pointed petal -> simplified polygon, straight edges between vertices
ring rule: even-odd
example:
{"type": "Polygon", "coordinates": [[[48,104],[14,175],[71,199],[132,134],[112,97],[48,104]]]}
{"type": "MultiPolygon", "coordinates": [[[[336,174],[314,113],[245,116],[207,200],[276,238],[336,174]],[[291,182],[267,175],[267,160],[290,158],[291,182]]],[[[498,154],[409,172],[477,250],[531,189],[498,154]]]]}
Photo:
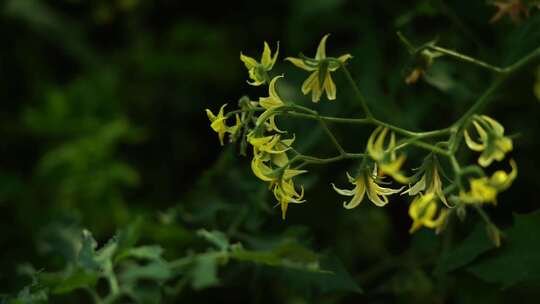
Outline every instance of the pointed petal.
{"type": "Polygon", "coordinates": [[[495,131],[495,133],[501,136],[504,134],[504,127],[498,122],[492,118],[486,115],[481,115],[481,117],[491,125],[493,130],[495,131]]]}
{"type": "Polygon", "coordinates": [[[485,149],[485,145],[483,144],[478,143],[473,140],[472,139],[469,134],[467,130],[465,130],[464,133],[465,142],[470,149],[474,151],[481,151],[485,149]]]}
{"type": "Polygon", "coordinates": [[[205,111],[209,120],[211,121],[209,122],[213,122],[216,118],[216,116],[210,111],[212,110],[206,109],[205,110],[205,111]]]}
{"type": "Polygon", "coordinates": [[[272,58],[271,55],[271,51],[269,46],[267,42],[265,41],[264,43],[264,47],[261,59],[261,64],[265,67],[267,67],[271,65],[272,58]]]}
{"type": "Polygon", "coordinates": [[[286,169],[283,175],[282,179],[284,180],[288,180],[301,174],[309,172],[306,170],[288,169],[286,169]]]}
{"type": "Polygon", "coordinates": [[[356,192],[356,188],[350,189],[341,189],[336,187],[334,183],[331,183],[331,184],[333,188],[338,194],[346,196],[354,196],[356,192]]]}
{"type": "Polygon", "coordinates": [[[473,124],[479,135],[481,140],[485,142],[487,139],[487,134],[483,127],[477,122],[475,121],[473,121],[473,124]]]}
{"type": "Polygon", "coordinates": [[[350,54],[345,54],[340,56],[339,55],[338,60],[342,63],[344,63],[350,59],[351,59],[354,57],[350,54]]]}
{"type": "Polygon", "coordinates": [[[336,98],[336,86],[331,77],[330,72],[327,72],[324,83],[324,90],[326,90],[327,98],[330,100],[335,100],[336,98]]]}
{"type": "Polygon", "coordinates": [[[316,60],[320,60],[326,58],[326,42],[330,34],[326,34],[321,40],[318,46],[317,51],[315,58],[316,60]]]}
{"type": "Polygon", "coordinates": [[[307,71],[313,71],[317,70],[317,68],[312,66],[309,66],[305,64],[304,60],[303,60],[299,58],[292,57],[289,57],[285,58],[285,60],[290,62],[297,67],[307,71]]]}
{"type": "Polygon", "coordinates": [[[343,203],[343,207],[346,209],[352,209],[358,206],[363,200],[366,192],[366,188],[365,183],[361,182],[362,183],[358,183],[355,189],[355,194],[353,198],[348,203],[346,202],[343,203]]]}
{"type": "Polygon", "coordinates": [[[426,182],[425,173],[421,178],[421,179],[417,181],[414,185],[407,190],[402,193],[403,194],[409,194],[409,196],[413,196],[417,195],[420,191],[424,191],[426,187],[426,182]]]}
{"type": "Polygon", "coordinates": [[[269,96],[274,99],[275,99],[283,104],[277,92],[276,88],[276,84],[277,80],[284,77],[283,75],[278,75],[272,79],[269,85],[269,96]]]}
{"type": "Polygon", "coordinates": [[[266,68],[269,70],[271,70],[276,62],[278,57],[280,46],[279,42],[278,40],[277,45],[276,52],[275,52],[273,57],[268,67],[266,68]]]}
{"type": "Polygon", "coordinates": [[[254,68],[256,67],[258,63],[257,62],[254,58],[244,55],[242,54],[244,53],[240,53],[240,60],[244,63],[245,67],[249,70],[254,68]]]}
{"type": "Polygon", "coordinates": [[[318,77],[318,73],[319,72],[315,71],[304,81],[302,85],[301,90],[304,95],[306,95],[312,90],[314,86],[318,86],[316,82],[318,77]]]}

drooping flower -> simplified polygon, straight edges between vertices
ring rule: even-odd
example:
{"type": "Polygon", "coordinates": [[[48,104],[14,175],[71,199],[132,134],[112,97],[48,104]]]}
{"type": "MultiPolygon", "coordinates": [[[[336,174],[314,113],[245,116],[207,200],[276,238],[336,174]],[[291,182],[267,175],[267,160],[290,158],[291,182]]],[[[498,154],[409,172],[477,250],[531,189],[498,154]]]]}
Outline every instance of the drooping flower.
{"type": "Polygon", "coordinates": [[[472,178],[469,180],[470,188],[468,192],[462,191],[459,194],[459,200],[464,203],[471,204],[489,203],[496,204],[497,202],[497,194],[509,188],[517,176],[517,166],[514,160],[510,160],[510,164],[512,168],[510,173],[500,170],[496,171],[491,177],[472,178]]]}
{"type": "Polygon", "coordinates": [[[308,171],[305,170],[291,169],[289,160],[287,153],[295,139],[294,137],[287,139],[282,139],[278,133],[270,136],[256,137],[251,133],[248,137],[248,142],[253,145],[254,153],[251,165],[252,170],[255,176],[268,183],[269,189],[271,190],[281,207],[282,214],[282,218],[285,219],[288,206],[291,203],[299,204],[306,202],[303,200],[304,190],[302,185],[301,190],[297,191],[294,183],[293,178],[308,171]]]}
{"type": "Polygon", "coordinates": [[[286,169],[283,174],[282,178],[273,184],[273,192],[276,199],[279,203],[281,207],[282,215],[282,219],[286,219],[286,213],[288,208],[288,204],[292,203],[295,204],[300,204],[306,202],[303,199],[304,193],[304,189],[302,185],[301,187],[300,194],[296,189],[296,187],[293,181],[292,177],[303,173],[308,171],[302,170],[292,170],[286,169]]]}
{"type": "Polygon", "coordinates": [[[215,115],[208,109],[205,110],[208,117],[211,123],[211,127],[214,131],[218,133],[218,137],[221,145],[224,146],[224,137],[226,133],[235,134],[240,127],[242,123],[239,116],[237,114],[235,115],[236,121],[235,125],[231,126],[227,126],[226,122],[226,118],[224,115],[224,109],[228,104],[224,104],[220,109],[217,115],[215,115]]]}
{"type": "Polygon", "coordinates": [[[278,42],[276,51],[272,57],[271,52],[268,42],[264,42],[264,48],[261,59],[260,63],[253,58],[240,53],[240,59],[248,70],[249,76],[252,81],[247,83],[254,86],[259,86],[265,83],[269,80],[268,72],[272,69],[277,59],[279,52],[279,42],[278,42]]]}
{"type": "Polygon", "coordinates": [[[282,140],[281,135],[277,134],[266,136],[260,137],[256,137],[252,134],[248,134],[247,139],[249,143],[253,146],[254,150],[254,155],[258,157],[262,157],[261,154],[276,154],[274,155],[282,154],[291,149],[290,145],[294,142],[294,137],[290,139],[286,139],[282,140]]]}
{"type": "Polygon", "coordinates": [[[390,140],[387,146],[385,148],[385,140],[389,128],[377,127],[368,139],[367,150],[371,158],[376,161],[379,166],[381,173],[389,175],[397,181],[406,184],[410,179],[403,175],[400,170],[406,158],[404,154],[397,157],[395,150],[396,146],[395,134],[391,131],[390,140]]]}
{"type": "Polygon", "coordinates": [[[373,202],[377,206],[382,207],[388,203],[388,199],[387,196],[400,192],[403,188],[397,189],[385,188],[380,185],[380,177],[375,166],[372,173],[368,168],[362,169],[359,175],[355,178],[352,177],[347,173],[348,180],[354,185],[354,189],[338,189],[332,182],[332,186],[337,193],[346,196],[353,196],[353,198],[348,202],[343,203],[344,208],[349,209],[355,208],[362,202],[365,195],[367,192],[368,199],[373,202]]]}
{"type": "Polygon", "coordinates": [[[441,210],[437,217],[438,208],[435,195],[433,192],[432,192],[422,195],[423,194],[418,195],[409,206],[409,215],[413,221],[413,223],[408,233],[413,233],[419,229],[423,226],[429,228],[438,228],[444,223],[447,213],[445,209],[441,210]]]}
{"type": "Polygon", "coordinates": [[[326,56],[326,43],[329,33],[323,37],[318,46],[315,58],[303,58],[287,57],[286,59],[296,66],[304,70],[311,72],[310,76],[305,80],[302,86],[302,92],[305,96],[311,92],[313,102],[318,102],[325,91],[328,100],[336,100],[336,86],[331,76],[331,72],[335,71],[343,64],[353,56],[349,54],[342,55],[337,58],[329,57],[326,56]]]}
{"type": "Polygon", "coordinates": [[[442,202],[448,207],[450,206],[446,198],[442,187],[442,183],[439,172],[440,166],[436,157],[432,153],[425,158],[425,159],[417,174],[413,178],[421,175],[417,182],[407,190],[402,193],[404,194],[408,194],[411,196],[417,196],[422,192],[426,194],[433,194],[442,202]]]}
{"type": "Polygon", "coordinates": [[[500,161],[504,158],[506,153],[510,152],[513,148],[512,140],[509,138],[504,136],[504,127],[497,121],[485,115],[475,116],[472,122],[479,136],[479,142],[474,141],[470,136],[467,130],[464,131],[465,142],[470,149],[474,151],[482,152],[478,160],[478,162],[481,166],[486,167],[490,165],[494,160],[500,161]]]}

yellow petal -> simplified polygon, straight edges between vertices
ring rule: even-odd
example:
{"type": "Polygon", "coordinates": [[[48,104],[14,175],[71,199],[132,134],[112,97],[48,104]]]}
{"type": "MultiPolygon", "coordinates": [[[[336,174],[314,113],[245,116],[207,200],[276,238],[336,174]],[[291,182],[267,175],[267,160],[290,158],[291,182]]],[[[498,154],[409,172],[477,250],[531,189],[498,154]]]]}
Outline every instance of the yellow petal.
{"type": "Polygon", "coordinates": [[[265,40],[264,45],[264,47],[261,59],[261,64],[266,67],[271,65],[272,60],[270,47],[269,46],[267,42],[265,40]]]}
{"type": "Polygon", "coordinates": [[[356,192],[356,188],[350,189],[341,189],[336,187],[334,183],[331,183],[332,186],[335,191],[339,194],[345,196],[354,196],[357,191],[356,192]]]}
{"type": "Polygon", "coordinates": [[[330,34],[326,34],[321,40],[318,46],[317,51],[315,58],[316,60],[320,60],[326,58],[326,42],[330,34]]]}
{"type": "Polygon", "coordinates": [[[492,118],[486,115],[481,115],[482,118],[490,124],[492,128],[495,133],[501,136],[504,134],[504,127],[498,122],[492,118]]]}
{"type": "Polygon", "coordinates": [[[292,57],[289,57],[285,58],[285,60],[290,62],[297,67],[307,71],[315,71],[317,68],[315,66],[311,66],[307,65],[306,64],[303,59],[292,57]]]}
{"type": "Polygon", "coordinates": [[[327,98],[330,100],[335,100],[336,98],[336,86],[331,77],[330,72],[327,72],[326,75],[324,83],[324,90],[326,90],[327,98]]]}
{"type": "Polygon", "coordinates": [[[255,176],[264,181],[270,182],[274,180],[274,179],[271,175],[273,171],[272,169],[263,163],[261,159],[255,157],[252,159],[251,166],[252,170],[255,176]]]}
{"type": "Polygon", "coordinates": [[[485,145],[483,144],[478,143],[473,140],[472,139],[469,134],[467,130],[465,130],[464,133],[465,142],[470,149],[474,151],[481,151],[485,149],[485,145]]]}
{"type": "Polygon", "coordinates": [[[246,68],[249,70],[250,70],[256,67],[258,63],[257,62],[254,58],[244,55],[241,52],[240,54],[240,60],[244,63],[246,68]]]}
{"type": "Polygon", "coordinates": [[[287,180],[292,179],[292,178],[304,173],[309,172],[306,170],[288,169],[286,169],[284,173],[282,178],[283,180],[287,180]]]}
{"type": "Polygon", "coordinates": [[[341,63],[344,63],[350,59],[351,59],[354,57],[350,54],[343,54],[345,55],[341,55],[338,59],[341,63]]]}
{"type": "Polygon", "coordinates": [[[487,133],[484,129],[477,121],[473,121],[473,124],[478,133],[480,137],[481,141],[486,141],[488,136],[487,137],[487,133]]]}
{"type": "Polygon", "coordinates": [[[281,103],[282,106],[283,104],[283,103],[277,92],[276,88],[276,84],[277,80],[284,77],[283,75],[278,75],[272,79],[269,85],[269,96],[274,99],[277,101],[275,102],[281,103]]]}
{"type": "Polygon", "coordinates": [[[426,187],[426,182],[425,173],[414,185],[407,190],[402,193],[403,194],[409,194],[409,196],[413,196],[417,195],[420,191],[424,191],[426,187]]]}

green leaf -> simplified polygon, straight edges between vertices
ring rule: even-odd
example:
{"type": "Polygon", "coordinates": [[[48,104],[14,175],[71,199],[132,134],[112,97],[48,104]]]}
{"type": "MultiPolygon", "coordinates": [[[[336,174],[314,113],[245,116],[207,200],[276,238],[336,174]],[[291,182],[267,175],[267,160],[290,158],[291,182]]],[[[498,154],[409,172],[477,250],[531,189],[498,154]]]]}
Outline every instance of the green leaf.
{"type": "Polygon", "coordinates": [[[311,271],[321,271],[319,267],[319,257],[318,255],[295,242],[286,241],[269,250],[257,250],[259,251],[246,250],[239,244],[232,246],[232,252],[231,256],[237,260],[255,262],[253,263],[262,264],[270,266],[276,266],[311,271]]]}
{"type": "Polygon", "coordinates": [[[223,251],[227,251],[230,245],[227,236],[223,233],[219,231],[208,231],[204,229],[197,230],[197,234],[216,246],[219,250],[223,251]]]}
{"type": "Polygon", "coordinates": [[[298,269],[285,268],[283,272],[288,285],[295,287],[299,290],[304,290],[311,288],[323,293],[338,292],[346,292],[363,293],[362,289],[337,258],[332,255],[321,260],[321,267],[325,271],[305,271],[298,269]]]}
{"type": "Polygon", "coordinates": [[[89,287],[93,287],[98,282],[99,274],[95,272],[91,272],[81,269],[74,272],[53,288],[52,292],[58,294],[63,294],[68,293],[80,288],[89,287]]]}
{"type": "Polygon", "coordinates": [[[514,226],[505,231],[505,237],[502,247],[491,255],[485,257],[467,268],[468,271],[486,282],[502,284],[506,288],[521,282],[540,282],[540,211],[525,215],[515,215],[515,222],[514,226]]]}
{"type": "Polygon", "coordinates": [[[163,281],[169,279],[171,276],[171,272],[169,267],[167,263],[163,262],[152,262],[145,265],[139,265],[134,263],[130,263],[126,264],[126,270],[120,274],[121,281],[125,281],[128,284],[132,284],[137,281],[142,279],[158,281],[163,281]]]}
{"type": "Polygon", "coordinates": [[[215,257],[206,255],[202,255],[196,258],[195,263],[191,271],[192,285],[194,289],[201,289],[213,286],[219,284],[219,280],[217,276],[218,261],[215,257]]]}
{"type": "Polygon", "coordinates": [[[126,250],[120,254],[115,258],[115,263],[128,258],[133,258],[145,260],[161,260],[162,258],[163,249],[159,246],[155,245],[148,246],[142,246],[131,248],[126,250]]]}
{"type": "Polygon", "coordinates": [[[482,224],[477,224],[473,229],[473,231],[461,242],[454,248],[445,254],[442,255],[435,269],[435,273],[441,274],[450,272],[468,264],[484,253],[494,248],[494,244],[490,241],[482,224]]]}

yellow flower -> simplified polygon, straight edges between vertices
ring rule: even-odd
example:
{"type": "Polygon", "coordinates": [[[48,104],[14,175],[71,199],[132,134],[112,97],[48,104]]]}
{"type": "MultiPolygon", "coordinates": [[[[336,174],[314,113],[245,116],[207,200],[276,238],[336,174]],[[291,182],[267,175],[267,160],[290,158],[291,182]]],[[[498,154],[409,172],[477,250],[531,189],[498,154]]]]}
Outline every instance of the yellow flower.
{"type": "Polygon", "coordinates": [[[276,87],[276,83],[279,78],[283,77],[283,75],[274,77],[270,82],[269,87],[269,97],[259,97],[259,104],[267,110],[261,114],[257,120],[256,124],[259,125],[268,119],[268,131],[276,131],[282,133],[286,133],[278,129],[275,122],[275,114],[273,114],[274,110],[280,107],[284,106],[284,102],[282,101],[280,97],[277,93],[276,87]]]}
{"type": "Polygon", "coordinates": [[[500,170],[497,171],[490,177],[473,178],[469,180],[470,186],[470,190],[467,192],[461,191],[459,195],[459,201],[470,204],[487,203],[492,202],[490,203],[497,204],[497,194],[509,188],[517,176],[517,166],[514,160],[510,160],[510,164],[512,168],[510,173],[500,170]]]}
{"type": "Polygon", "coordinates": [[[217,116],[212,113],[209,109],[206,109],[206,113],[211,123],[211,127],[214,131],[218,133],[219,140],[222,147],[224,144],[223,140],[226,133],[235,134],[240,127],[242,123],[238,115],[235,115],[236,119],[236,124],[230,127],[226,125],[226,119],[224,115],[224,109],[228,104],[224,104],[220,109],[217,116]]]}
{"type": "Polygon", "coordinates": [[[438,228],[444,223],[447,213],[446,209],[439,212],[439,216],[435,219],[438,209],[437,204],[435,200],[435,194],[432,192],[424,195],[420,195],[415,198],[409,207],[409,215],[413,221],[413,223],[408,233],[413,233],[423,226],[429,228],[438,228]]]}
{"type": "Polygon", "coordinates": [[[263,153],[274,154],[281,154],[291,149],[290,145],[294,142],[294,138],[282,140],[280,135],[276,134],[268,136],[260,137],[256,137],[252,134],[249,134],[247,137],[248,142],[253,146],[254,150],[254,155],[260,156],[262,152],[263,153]]]}
{"type": "Polygon", "coordinates": [[[301,190],[299,194],[294,184],[292,177],[306,172],[308,171],[302,170],[292,170],[286,169],[281,179],[274,184],[273,192],[276,199],[279,203],[281,207],[282,215],[282,219],[285,219],[288,206],[288,204],[292,203],[296,204],[300,204],[305,202],[305,200],[302,200],[304,195],[304,189],[301,185],[301,190]]]}
{"type": "Polygon", "coordinates": [[[264,42],[264,49],[261,58],[260,62],[256,61],[254,58],[246,56],[240,53],[240,59],[248,70],[249,76],[253,81],[251,82],[248,81],[248,84],[255,86],[259,86],[267,82],[269,78],[268,73],[273,67],[277,59],[279,51],[279,41],[277,44],[277,49],[273,57],[272,57],[270,48],[267,42],[264,42]]]}
{"type": "Polygon", "coordinates": [[[438,171],[439,169],[439,165],[437,159],[432,154],[426,158],[419,171],[415,176],[422,174],[422,177],[411,187],[407,190],[402,193],[404,194],[408,194],[411,196],[415,196],[422,192],[429,194],[433,194],[448,207],[450,206],[444,194],[442,186],[442,182],[438,171]]]}
{"type": "Polygon", "coordinates": [[[389,175],[397,181],[401,183],[408,183],[409,179],[401,173],[400,169],[406,158],[404,154],[397,157],[394,150],[396,146],[395,133],[391,132],[389,144],[385,149],[384,144],[388,132],[388,128],[377,127],[368,139],[367,150],[371,158],[376,161],[383,175],[385,174],[389,175]]]}
{"type": "Polygon", "coordinates": [[[334,72],[343,64],[352,57],[349,53],[336,58],[328,57],[326,55],[326,41],[329,35],[329,33],[323,37],[318,46],[315,58],[307,58],[303,59],[299,58],[289,57],[285,59],[289,61],[296,66],[307,71],[312,72],[310,76],[305,80],[302,86],[302,91],[305,96],[310,92],[312,93],[312,102],[318,102],[323,92],[326,91],[326,95],[329,100],[336,100],[336,86],[332,79],[330,72],[334,72]]]}
{"type": "Polygon", "coordinates": [[[351,201],[343,203],[344,208],[349,209],[355,208],[362,202],[365,195],[367,192],[368,199],[373,202],[377,206],[382,207],[388,203],[388,196],[392,194],[398,193],[404,188],[397,189],[385,188],[379,185],[380,181],[379,180],[380,178],[377,174],[377,169],[375,166],[371,175],[368,169],[363,169],[359,176],[355,178],[351,177],[347,172],[348,181],[356,186],[350,190],[337,188],[332,182],[332,186],[337,193],[346,196],[353,196],[351,201]]]}
{"type": "Polygon", "coordinates": [[[485,115],[480,116],[475,116],[472,122],[479,136],[479,142],[474,141],[470,136],[466,129],[464,133],[464,136],[467,146],[474,151],[482,152],[478,160],[478,162],[481,166],[486,167],[490,165],[493,160],[501,161],[506,156],[504,155],[513,149],[512,139],[504,136],[504,127],[495,120],[485,115]]]}
{"type": "Polygon", "coordinates": [[[285,219],[288,206],[289,203],[294,203],[299,204],[305,202],[302,198],[304,194],[304,190],[302,186],[300,193],[296,190],[293,179],[295,177],[308,171],[304,170],[289,169],[288,164],[284,167],[274,169],[267,165],[263,159],[255,155],[251,164],[252,170],[258,178],[269,183],[269,189],[271,189],[276,199],[281,206],[282,214],[282,218],[285,219]]]}

